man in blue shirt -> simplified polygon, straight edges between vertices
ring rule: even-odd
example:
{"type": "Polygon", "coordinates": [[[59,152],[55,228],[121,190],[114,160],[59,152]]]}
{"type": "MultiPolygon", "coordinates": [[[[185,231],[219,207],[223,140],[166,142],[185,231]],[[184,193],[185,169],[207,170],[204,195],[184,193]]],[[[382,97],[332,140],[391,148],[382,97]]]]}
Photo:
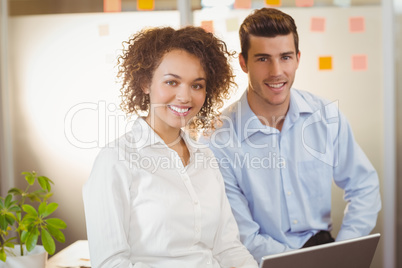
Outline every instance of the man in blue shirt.
{"type": "Polygon", "coordinates": [[[258,262],[265,255],[334,241],[331,235],[331,190],[332,180],[344,190],[344,195],[347,205],[341,228],[335,240],[344,240],[369,234],[376,224],[377,215],[381,207],[378,176],[370,162],[354,139],[350,126],[343,114],[339,111],[336,102],[332,103],[307,92],[291,88],[300,59],[297,30],[293,18],[277,9],[263,8],[254,12],[246,18],[240,28],[241,52],[239,59],[242,70],[248,74],[249,85],[243,96],[223,113],[222,119],[223,125],[210,136],[208,142],[219,162],[221,171],[225,180],[226,192],[239,227],[242,241],[258,262]]]}

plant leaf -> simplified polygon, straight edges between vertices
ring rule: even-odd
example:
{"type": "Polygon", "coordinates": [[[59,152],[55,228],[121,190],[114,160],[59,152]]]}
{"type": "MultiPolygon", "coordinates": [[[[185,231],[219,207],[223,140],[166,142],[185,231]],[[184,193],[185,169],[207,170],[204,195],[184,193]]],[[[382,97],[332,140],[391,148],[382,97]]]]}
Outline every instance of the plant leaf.
{"type": "Polygon", "coordinates": [[[46,217],[53,213],[58,207],[58,204],[56,203],[51,203],[47,205],[45,211],[42,215],[44,217],[46,217]]]}
{"type": "Polygon", "coordinates": [[[5,199],[4,204],[5,207],[9,207],[11,203],[12,199],[12,195],[10,194],[8,194],[5,199]]]}
{"type": "MultiPolygon", "coordinates": [[[[4,247],[13,248],[14,248],[14,244],[10,242],[6,242],[4,245],[6,246],[4,247]]],[[[15,237],[11,238],[13,239],[17,238],[15,237]]],[[[11,239],[7,240],[9,241],[11,239]]]]}
{"type": "Polygon", "coordinates": [[[23,204],[25,205],[22,205],[23,210],[30,215],[37,217],[38,217],[38,214],[36,210],[33,206],[27,204],[23,204]]]}
{"type": "Polygon", "coordinates": [[[28,236],[26,240],[26,247],[28,251],[32,251],[35,246],[36,246],[39,235],[39,232],[37,227],[34,227],[28,234],[28,236]]]}
{"type": "Polygon", "coordinates": [[[8,223],[6,219],[5,215],[0,215],[0,226],[1,230],[2,230],[6,231],[8,226],[8,223]]]}
{"type": "Polygon", "coordinates": [[[8,209],[10,212],[19,212],[20,210],[21,209],[17,206],[13,206],[8,209]]]}
{"type": "Polygon", "coordinates": [[[48,188],[48,184],[46,180],[43,176],[39,176],[38,178],[38,182],[42,189],[46,191],[51,191],[48,188]]]}
{"type": "Polygon", "coordinates": [[[48,224],[47,228],[50,234],[58,241],[62,243],[66,242],[65,241],[65,237],[62,231],[60,231],[60,230],[49,225],[48,224]]]}
{"type": "Polygon", "coordinates": [[[9,212],[5,213],[5,215],[6,221],[10,224],[8,225],[13,225],[16,220],[16,218],[13,213],[9,212]]]}
{"type": "Polygon", "coordinates": [[[39,215],[43,216],[43,213],[45,213],[46,207],[47,206],[46,202],[43,202],[39,205],[38,210],[39,215]]]}
{"type": "Polygon", "coordinates": [[[22,172],[22,175],[25,175],[25,178],[29,185],[33,185],[35,181],[35,177],[33,173],[27,172],[22,172]]]}
{"type": "Polygon", "coordinates": [[[21,223],[20,224],[22,230],[23,228],[23,230],[28,228],[37,218],[37,217],[32,216],[28,214],[23,218],[23,219],[21,223]]]}
{"type": "Polygon", "coordinates": [[[25,230],[23,230],[21,236],[21,242],[24,243],[25,243],[29,233],[25,230]]]}
{"type": "Polygon", "coordinates": [[[42,243],[45,249],[50,255],[54,254],[55,250],[55,243],[49,232],[45,229],[42,229],[41,232],[41,237],[42,243]]]}
{"type": "Polygon", "coordinates": [[[23,191],[20,189],[16,188],[12,188],[7,192],[10,194],[18,195],[22,195],[23,191]]]}
{"type": "Polygon", "coordinates": [[[46,219],[45,222],[49,225],[55,228],[60,229],[65,229],[67,226],[65,222],[63,220],[55,218],[49,218],[51,219],[46,219]]]}
{"type": "Polygon", "coordinates": [[[38,181],[41,185],[42,189],[47,190],[45,191],[50,192],[51,190],[51,185],[50,183],[54,184],[53,183],[50,179],[45,176],[40,176],[39,178],[38,176],[38,181]]]}
{"type": "Polygon", "coordinates": [[[0,251],[0,260],[4,262],[6,261],[6,254],[4,248],[1,248],[0,251]]]}

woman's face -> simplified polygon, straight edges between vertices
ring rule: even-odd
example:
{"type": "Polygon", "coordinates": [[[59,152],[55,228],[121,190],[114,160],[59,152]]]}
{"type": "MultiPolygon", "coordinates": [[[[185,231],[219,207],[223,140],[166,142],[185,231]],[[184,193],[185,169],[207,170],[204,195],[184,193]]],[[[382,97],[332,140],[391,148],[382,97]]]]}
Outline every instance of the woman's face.
{"type": "Polygon", "coordinates": [[[150,96],[150,110],[146,120],[155,131],[159,133],[164,133],[167,131],[176,131],[185,126],[189,121],[193,117],[199,112],[205,102],[206,94],[206,75],[199,59],[195,56],[183,50],[176,49],[166,53],[163,57],[160,64],[155,71],[151,83],[148,87],[144,88],[144,92],[150,96]]]}

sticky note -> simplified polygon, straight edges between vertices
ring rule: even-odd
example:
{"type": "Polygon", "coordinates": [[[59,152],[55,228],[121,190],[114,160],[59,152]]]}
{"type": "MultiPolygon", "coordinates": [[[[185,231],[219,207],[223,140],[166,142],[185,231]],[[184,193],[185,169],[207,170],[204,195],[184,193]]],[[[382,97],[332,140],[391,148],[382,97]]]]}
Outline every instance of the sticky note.
{"type": "Polygon", "coordinates": [[[298,7],[310,7],[314,5],[314,0],[296,0],[295,5],[298,7]]]}
{"type": "Polygon", "coordinates": [[[99,36],[108,36],[109,34],[109,25],[107,24],[103,25],[99,25],[98,28],[99,36]]]}
{"type": "Polygon", "coordinates": [[[104,12],[121,12],[121,0],[104,0],[103,3],[104,12]]]}
{"type": "Polygon", "coordinates": [[[265,0],[266,5],[271,6],[281,6],[281,0],[265,0]]]}
{"type": "Polygon", "coordinates": [[[153,10],[155,7],[155,1],[153,0],[137,0],[137,10],[153,10]]]}
{"type": "Polygon", "coordinates": [[[336,6],[347,7],[351,6],[351,0],[334,0],[333,3],[336,6]]]}
{"type": "Polygon", "coordinates": [[[213,33],[214,31],[213,25],[213,21],[211,20],[207,21],[201,21],[201,26],[205,31],[213,33]]]}
{"type": "Polygon", "coordinates": [[[230,18],[226,19],[226,31],[229,32],[233,32],[233,31],[237,32],[239,27],[239,25],[238,18],[230,18]]]}
{"type": "Polygon", "coordinates": [[[350,32],[353,33],[364,32],[365,30],[365,21],[364,17],[350,17],[349,20],[349,24],[350,32]]]}
{"type": "Polygon", "coordinates": [[[325,28],[326,20],[324,17],[312,17],[311,20],[311,31],[314,32],[325,32],[325,28]]]}
{"type": "Polygon", "coordinates": [[[367,59],[367,55],[352,55],[352,70],[357,71],[362,71],[367,70],[368,66],[367,59]]]}
{"type": "Polygon", "coordinates": [[[234,8],[237,9],[251,9],[251,0],[235,0],[234,4],[234,8]]]}
{"type": "Polygon", "coordinates": [[[330,56],[323,56],[319,57],[319,70],[332,70],[332,57],[330,56]]]}

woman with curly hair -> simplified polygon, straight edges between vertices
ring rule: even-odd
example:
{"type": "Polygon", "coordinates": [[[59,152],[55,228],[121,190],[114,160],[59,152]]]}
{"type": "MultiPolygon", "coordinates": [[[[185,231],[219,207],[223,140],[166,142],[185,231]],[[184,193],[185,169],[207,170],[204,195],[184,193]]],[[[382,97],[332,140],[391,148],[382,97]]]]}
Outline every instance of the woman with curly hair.
{"type": "Polygon", "coordinates": [[[187,27],[177,30],[167,27],[142,30],[131,38],[119,59],[119,76],[122,80],[122,99],[121,108],[128,114],[137,114],[132,130],[101,150],[95,161],[90,177],[83,190],[86,221],[92,267],[161,267],[166,268],[195,267],[258,267],[256,262],[239,240],[238,228],[226,197],[222,177],[212,152],[194,141],[182,129],[186,127],[193,132],[214,130],[218,113],[234,82],[234,76],[228,60],[233,54],[228,51],[224,42],[199,27],[187,27]]]}

